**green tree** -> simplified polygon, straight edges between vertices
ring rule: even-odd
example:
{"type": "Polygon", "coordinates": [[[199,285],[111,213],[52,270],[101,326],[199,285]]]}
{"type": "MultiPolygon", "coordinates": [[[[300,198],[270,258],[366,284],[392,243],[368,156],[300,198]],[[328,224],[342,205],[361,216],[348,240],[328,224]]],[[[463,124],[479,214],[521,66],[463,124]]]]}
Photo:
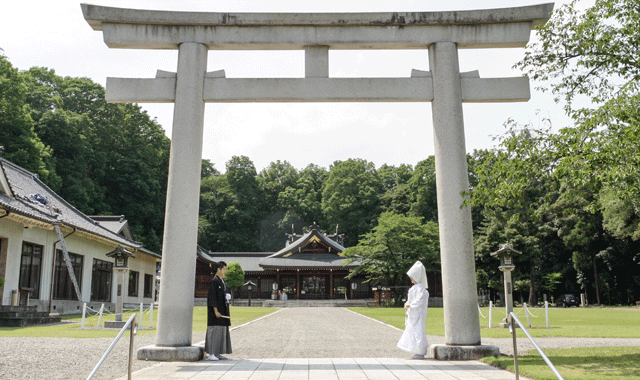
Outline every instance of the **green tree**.
{"type": "Polygon", "coordinates": [[[424,218],[425,221],[432,221],[437,222],[438,218],[435,167],[435,160],[434,155],[418,163],[408,183],[409,189],[411,196],[410,215],[424,218]]]}
{"type": "Polygon", "coordinates": [[[226,173],[217,177],[211,176],[201,180],[199,232],[199,244],[213,251],[259,251],[259,223],[264,214],[263,201],[263,195],[256,179],[256,171],[252,161],[247,156],[235,156],[227,162],[226,173]]]}
{"type": "Polygon", "coordinates": [[[299,172],[297,183],[293,186],[287,186],[278,196],[278,203],[286,210],[300,219],[302,224],[306,226],[316,223],[322,226],[327,226],[326,218],[322,206],[323,187],[328,175],[327,170],[314,164],[310,164],[299,172]]]}
{"type": "Polygon", "coordinates": [[[0,146],[4,147],[3,157],[39,175],[44,182],[57,182],[58,180],[51,155],[51,151],[41,140],[34,131],[33,121],[30,115],[30,109],[27,101],[28,89],[19,73],[2,53],[0,53],[0,146]]]}
{"type": "Polygon", "coordinates": [[[282,248],[286,233],[292,233],[291,225],[297,225],[300,229],[303,223],[291,208],[295,207],[290,200],[280,199],[281,194],[288,190],[294,190],[297,184],[299,177],[298,172],[288,161],[278,161],[272,162],[258,174],[257,179],[264,196],[266,215],[260,222],[260,249],[263,251],[277,251],[282,248]]]}
{"type": "Polygon", "coordinates": [[[269,209],[269,211],[279,211],[283,209],[282,205],[278,202],[279,194],[283,192],[288,187],[294,188],[298,180],[298,171],[287,161],[282,161],[278,160],[275,162],[271,162],[269,166],[263,169],[257,176],[258,182],[265,196],[265,203],[269,209]]]}
{"type": "Polygon", "coordinates": [[[215,164],[211,162],[211,161],[207,159],[203,159],[202,161],[201,172],[201,179],[203,179],[212,176],[219,176],[221,173],[215,168],[215,164]]]}
{"type": "Polygon", "coordinates": [[[394,302],[398,305],[403,294],[403,288],[408,282],[406,271],[419,259],[425,266],[428,272],[440,271],[438,227],[435,222],[422,223],[421,218],[401,215],[386,212],[379,217],[377,226],[363,236],[357,245],[344,250],[343,255],[350,258],[349,262],[360,261],[360,266],[350,272],[350,278],[363,273],[369,282],[386,281],[393,286],[394,302]]]}
{"type": "Polygon", "coordinates": [[[49,148],[55,164],[55,171],[59,177],[58,181],[45,181],[51,188],[86,214],[121,214],[127,217],[135,239],[143,242],[146,247],[157,252],[161,250],[159,234],[163,231],[165,201],[170,141],[165,135],[162,127],[137,105],[106,103],[103,87],[86,78],[58,77],[54,71],[44,68],[32,68],[20,74],[25,84],[31,117],[34,121],[34,130],[38,136],[49,148]]]}
{"type": "Polygon", "coordinates": [[[244,283],[245,273],[241,266],[238,262],[233,262],[228,264],[227,268],[227,272],[225,278],[225,282],[232,291],[235,300],[235,293],[244,283]]]}
{"type": "Polygon", "coordinates": [[[382,184],[382,188],[383,192],[380,197],[383,211],[387,211],[405,215],[409,213],[411,205],[411,191],[408,184],[412,177],[413,173],[413,169],[410,165],[402,164],[397,167],[391,165],[383,164],[378,170],[378,174],[382,184]]]}
{"type": "Polygon", "coordinates": [[[336,161],[330,168],[329,174],[324,184],[322,196],[322,207],[330,225],[340,225],[340,232],[345,233],[345,246],[355,245],[361,235],[369,231],[380,214],[380,203],[381,183],[377,174],[374,164],[362,159],[350,159],[346,161],[336,161]]]}
{"type": "MultiPolygon", "coordinates": [[[[585,11],[580,10],[576,0],[557,9],[547,24],[540,28],[538,42],[528,46],[525,56],[518,66],[526,71],[536,80],[542,81],[540,90],[554,92],[557,101],[564,101],[566,113],[574,119],[575,127],[560,130],[560,139],[564,144],[558,149],[564,158],[558,164],[558,171],[580,187],[595,182],[601,183],[608,199],[615,199],[631,205],[635,212],[627,215],[627,220],[618,219],[617,227],[621,222],[629,228],[622,228],[629,238],[640,238],[640,233],[635,232],[640,214],[640,173],[636,170],[640,165],[640,155],[638,151],[640,140],[640,95],[638,86],[640,82],[640,52],[637,48],[640,43],[638,28],[640,16],[636,2],[621,0],[597,0],[593,6],[585,11]]],[[[603,207],[613,204],[607,201],[603,207]]]]}
{"type": "Polygon", "coordinates": [[[551,177],[553,164],[545,152],[548,142],[547,138],[548,130],[534,130],[527,126],[522,127],[514,123],[508,123],[509,131],[501,137],[499,147],[494,149],[494,156],[485,158],[477,167],[479,182],[470,193],[469,202],[474,205],[482,205],[485,221],[480,228],[481,235],[476,239],[476,253],[481,263],[490,263],[489,254],[498,249],[500,245],[509,242],[523,253],[518,259],[519,270],[528,271],[530,288],[529,295],[529,304],[536,304],[536,277],[540,275],[539,270],[542,266],[545,255],[550,251],[544,247],[550,242],[549,229],[541,228],[545,221],[545,215],[539,211],[542,205],[558,192],[553,190],[556,183],[551,177]]]}
{"type": "MultiPolygon", "coordinates": [[[[597,0],[593,6],[582,12],[579,1],[574,1],[561,7],[554,12],[549,22],[540,28],[538,41],[529,45],[524,58],[517,66],[527,71],[532,78],[541,82],[539,89],[552,92],[558,101],[564,102],[566,112],[574,120],[574,126],[562,129],[558,132],[556,149],[551,152],[559,157],[555,173],[572,187],[594,192],[597,201],[587,210],[595,214],[601,210],[605,230],[619,239],[640,239],[640,174],[637,169],[640,165],[638,147],[640,143],[640,94],[638,87],[640,76],[640,51],[636,48],[640,42],[638,27],[640,20],[637,3],[621,0],[597,0]]],[[[581,284],[590,283],[583,264],[592,260],[595,272],[597,257],[611,265],[619,263],[617,270],[624,272],[626,268],[633,267],[638,259],[637,253],[631,253],[625,249],[617,250],[597,246],[599,239],[590,237],[581,241],[592,240],[590,251],[580,249],[575,251],[575,264],[582,268],[579,273],[581,284]]],[[[625,292],[609,292],[613,287],[606,286],[608,294],[639,294],[640,276],[631,273],[632,282],[625,292]]],[[[599,286],[601,279],[594,272],[593,285],[599,286]]],[[[629,245],[617,240],[616,245],[629,245]]],[[[627,295],[620,298],[630,300],[627,295]]]]}

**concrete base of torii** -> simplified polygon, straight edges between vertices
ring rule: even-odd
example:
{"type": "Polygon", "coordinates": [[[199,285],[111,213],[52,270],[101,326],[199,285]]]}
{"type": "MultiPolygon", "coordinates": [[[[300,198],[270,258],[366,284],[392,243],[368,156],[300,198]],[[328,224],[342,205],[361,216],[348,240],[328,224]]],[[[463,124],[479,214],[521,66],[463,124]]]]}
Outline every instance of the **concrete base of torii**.
{"type": "Polygon", "coordinates": [[[499,356],[500,354],[499,347],[491,345],[475,345],[459,346],[440,344],[434,344],[429,347],[427,356],[432,357],[437,360],[477,360],[484,357],[493,356],[499,356]]]}
{"type": "Polygon", "coordinates": [[[151,345],[142,347],[137,350],[137,359],[140,360],[167,361],[181,361],[190,362],[202,360],[204,355],[204,347],[200,346],[190,346],[172,347],[151,345]]]}

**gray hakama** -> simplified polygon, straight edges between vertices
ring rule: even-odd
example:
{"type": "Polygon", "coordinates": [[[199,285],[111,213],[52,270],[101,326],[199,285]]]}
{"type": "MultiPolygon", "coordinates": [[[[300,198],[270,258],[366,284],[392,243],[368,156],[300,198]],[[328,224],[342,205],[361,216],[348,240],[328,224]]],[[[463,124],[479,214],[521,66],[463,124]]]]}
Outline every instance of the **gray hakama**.
{"type": "Polygon", "coordinates": [[[232,354],[232,351],[229,328],[228,326],[208,326],[205,339],[205,344],[204,351],[208,353],[213,355],[218,356],[222,354],[232,354]]]}

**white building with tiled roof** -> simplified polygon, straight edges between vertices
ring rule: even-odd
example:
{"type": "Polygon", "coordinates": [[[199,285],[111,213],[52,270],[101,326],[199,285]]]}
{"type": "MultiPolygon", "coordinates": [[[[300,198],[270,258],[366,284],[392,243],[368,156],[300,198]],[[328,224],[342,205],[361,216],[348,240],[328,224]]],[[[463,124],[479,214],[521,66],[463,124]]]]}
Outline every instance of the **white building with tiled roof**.
{"type": "Polygon", "coordinates": [[[117,293],[114,259],[105,255],[118,247],[123,247],[135,254],[129,261],[128,281],[122,284],[123,302],[130,305],[148,304],[155,301],[156,267],[162,256],[141,247],[140,243],[133,241],[126,219],[122,216],[87,216],[72,206],[39,180],[38,176],[11,162],[0,157],[0,276],[6,281],[0,289],[1,305],[9,305],[17,303],[36,305],[40,311],[62,314],[80,313],[84,302],[93,308],[99,308],[103,302],[108,310],[114,311],[117,293]],[[55,227],[61,230],[80,292],[81,301],[79,301],[62,252],[62,246],[55,227]]]}

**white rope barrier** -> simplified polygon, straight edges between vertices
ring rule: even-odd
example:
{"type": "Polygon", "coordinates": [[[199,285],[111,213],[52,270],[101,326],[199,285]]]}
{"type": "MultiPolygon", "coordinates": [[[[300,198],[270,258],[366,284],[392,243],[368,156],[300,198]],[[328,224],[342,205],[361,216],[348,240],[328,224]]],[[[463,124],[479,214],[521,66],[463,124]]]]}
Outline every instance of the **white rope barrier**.
{"type": "MultiPolygon", "coordinates": [[[[102,303],[99,310],[95,310],[90,307],[85,303],[83,303],[83,309],[81,327],[80,329],[85,329],[86,321],[87,318],[98,316],[98,322],[96,328],[100,326],[103,315],[115,314],[115,312],[107,311],[102,303]]],[[[149,314],[149,328],[153,328],[154,303],[150,303],[148,308],[145,309],[143,303],[140,303],[139,309],[138,308],[128,309],[123,309],[123,312],[134,311],[139,310],[140,316],[141,321],[144,314],[149,314]]]]}
{"type": "Polygon", "coordinates": [[[478,309],[479,313],[482,318],[487,318],[482,314],[479,303],[478,305],[478,309]]]}
{"type": "MultiPolygon", "coordinates": [[[[526,303],[523,303],[523,307],[517,310],[516,311],[515,307],[513,311],[516,316],[524,312],[527,320],[529,327],[532,327],[530,317],[538,318],[541,315],[534,315],[529,308],[526,303]]],[[[546,300],[543,307],[534,307],[534,309],[544,309],[545,316],[546,322],[546,328],[549,328],[549,319],[548,308],[549,304],[546,300]]],[[[492,301],[489,301],[488,327],[492,329],[493,311],[494,307],[492,301]]],[[[482,312],[479,303],[478,308],[480,316],[484,319],[487,318],[482,312]]],[[[506,311],[504,311],[499,308],[494,308],[506,316],[506,311]]]]}

